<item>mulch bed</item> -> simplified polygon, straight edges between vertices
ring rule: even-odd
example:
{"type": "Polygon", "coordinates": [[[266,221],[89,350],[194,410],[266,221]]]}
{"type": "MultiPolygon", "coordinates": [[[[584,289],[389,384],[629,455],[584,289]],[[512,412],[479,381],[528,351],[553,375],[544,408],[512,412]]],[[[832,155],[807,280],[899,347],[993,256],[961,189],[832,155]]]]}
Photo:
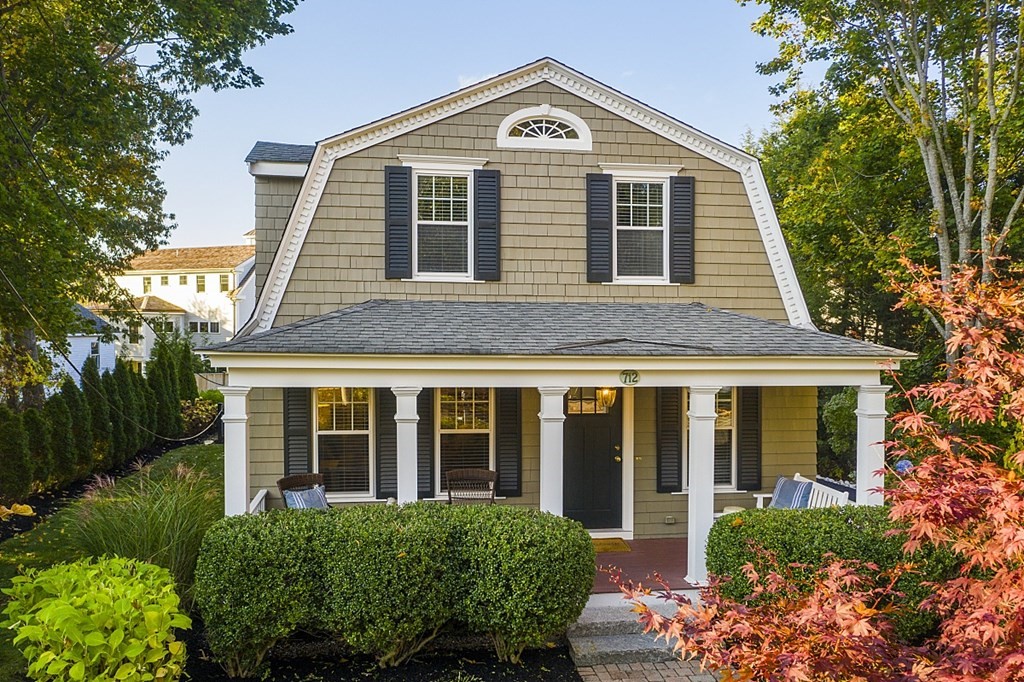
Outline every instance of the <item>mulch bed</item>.
{"type": "MultiPolygon", "coordinates": [[[[433,642],[431,648],[422,652],[403,666],[381,671],[372,657],[352,655],[339,644],[309,635],[298,634],[276,645],[268,657],[266,675],[255,678],[265,682],[341,682],[357,680],[361,682],[472,682],[496,680],[504,682],[581,682],[564,641],[552,648],[526,651],[522,665],[513,665],[497,661],[486,639],[477,637],[442,636],[433,642]]],[[[233,682],[211,658],[203,636],[201,623],[196,619],[193,630],[183,634],[188,650],[187,673],[191,682],[233,682]]]]}

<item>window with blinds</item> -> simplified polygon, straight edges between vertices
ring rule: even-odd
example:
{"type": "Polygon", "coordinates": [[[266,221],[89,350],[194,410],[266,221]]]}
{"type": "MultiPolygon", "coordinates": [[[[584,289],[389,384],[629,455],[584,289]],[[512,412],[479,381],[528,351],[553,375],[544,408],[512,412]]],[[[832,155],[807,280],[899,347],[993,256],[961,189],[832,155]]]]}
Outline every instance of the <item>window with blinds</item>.
{"type": "Polygon", "coordinates": [[[416,274],[460,277],[470,277],[471,248],[470,225],[469,176],[416,174],[416,233],[415,237],[416,253],[416,274]]]}
{"type": "Polygon", "coordinates": [[[614,202],[615,238],[615,278],[665,279],[666,271],[666,204],[665,200],[666,190],[664,182],[632,182],[616,181],[615,186],[614,202]]]}
{"type": "Polygon", "coordinates": [[[448,470],[459,468],[493,468],[491,428],[492,391],[488,388],[460,388],[438,388],[438,421],[437,438],[439,492],[446,492],[446,474],[448,470]]]}
{"type": "MultiPolygon", "coordinates": [[[[716,487],[729,488],[736,488],[736,449],[735,388],[726,387],[720,390],[716,396],[716,415],[714,445],[714,483],[716,487]]],[[[686,431],[689,427],[687,415],[689,395],[687,394],[683,402],[683,418],[686,431]]],[[[684,482],[688,467],[684,460],[683,465],[683,474],[684,482]]],[[[688,440],[684,431],[684,443],[688,440]]]]}
{"type": "Polygon", "coordinates": [[[372,390],[368,388],[333,387],[316,389],[316,422],[317,426],[316,449],[317,472],[323,474],[327,493],[370,494],[372,463],[370,419],[371,412],[372,390]]]}

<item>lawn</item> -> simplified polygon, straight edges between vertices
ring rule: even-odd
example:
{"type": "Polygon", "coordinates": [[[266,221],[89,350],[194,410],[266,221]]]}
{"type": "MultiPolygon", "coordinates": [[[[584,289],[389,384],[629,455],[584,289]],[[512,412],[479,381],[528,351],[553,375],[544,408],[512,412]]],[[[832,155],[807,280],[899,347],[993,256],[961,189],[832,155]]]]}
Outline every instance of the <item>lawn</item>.
{"type": "MultiPolygon", "coordinates": [[[[67,531],[74,512],[74,503],[31,530],[0,544],[0,587],[7,587],[11,578],[17,574],[21,568],[46,567],[59,562],[72,561],[81,557],[67,540],[67,531]]],[[[199,445],[179,448],[171,451],[152,464],[153,476],[159,476],[182,462],[220,478],[222,474],[223,447],[219,445],[199,445]]],[[[13,633],[5,630],[0,633],[0,680],[19,680],[24,673],[25,661],[21,654],[12,644],[13,633]]],[[[117,487],[131,486],[138,475],[134,474],[118,481],[117,487]]],[[[0,610],[6,599],[0,594],[0,610]]]]}

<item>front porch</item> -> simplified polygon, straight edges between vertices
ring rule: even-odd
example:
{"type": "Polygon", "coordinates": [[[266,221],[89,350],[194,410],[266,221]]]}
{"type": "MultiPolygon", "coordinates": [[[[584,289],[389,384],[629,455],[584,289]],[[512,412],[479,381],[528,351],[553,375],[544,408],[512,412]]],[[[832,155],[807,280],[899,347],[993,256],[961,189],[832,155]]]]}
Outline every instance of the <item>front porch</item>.
{"type": "Polygon", "coordinates": [[[651,579],[655,573],[659,574],[673,590],[690,589],[695,587],[686,581],[687,570],[687,538],[649,538],[624,541],[630,551],[617,551],[597,552],[595,561],[598,571],[595,577],[592,594],[612,594],[620,591],[609,579],[609,575],[601,571],[601,567],[621,569],[624,578],[656,589],[660,586],[651,579]]]}

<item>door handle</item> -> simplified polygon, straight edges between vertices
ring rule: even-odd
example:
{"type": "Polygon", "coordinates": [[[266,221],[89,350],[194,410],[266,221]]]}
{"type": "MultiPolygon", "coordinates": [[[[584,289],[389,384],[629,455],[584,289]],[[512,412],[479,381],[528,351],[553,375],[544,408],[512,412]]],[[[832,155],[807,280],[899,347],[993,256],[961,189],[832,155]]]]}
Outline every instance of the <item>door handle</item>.
{"type": "Polygon", "coordinates": [[[622,457],[618,455],[617,454],[614,458],[614,461],[618,463],[621,463],[622,459],[622,457]]]}

